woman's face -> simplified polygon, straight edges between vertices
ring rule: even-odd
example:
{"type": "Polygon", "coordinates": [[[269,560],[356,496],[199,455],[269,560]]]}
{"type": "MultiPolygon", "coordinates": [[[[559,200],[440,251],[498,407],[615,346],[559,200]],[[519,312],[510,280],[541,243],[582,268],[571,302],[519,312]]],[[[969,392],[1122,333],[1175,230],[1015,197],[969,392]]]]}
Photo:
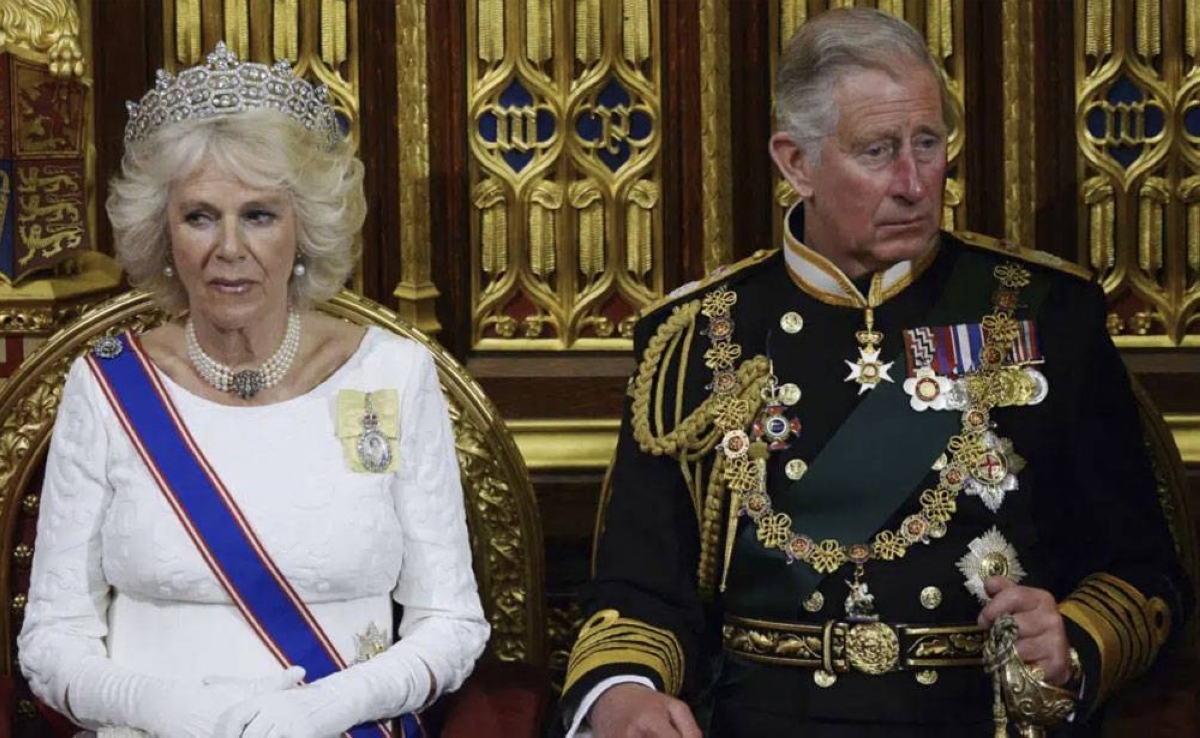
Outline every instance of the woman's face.
{"type": "Polygon", "coordinates": [[[295,214],[289,192],[284,189],[255,189],[217,166],[208,165],[172,186],[167,209],[171,245],[176,274],[185,290],[193,319],[204,320],[223,330],[231,330],[278,319],[281,323],[288,307],[288,286],[297,250],[295,214]]]}

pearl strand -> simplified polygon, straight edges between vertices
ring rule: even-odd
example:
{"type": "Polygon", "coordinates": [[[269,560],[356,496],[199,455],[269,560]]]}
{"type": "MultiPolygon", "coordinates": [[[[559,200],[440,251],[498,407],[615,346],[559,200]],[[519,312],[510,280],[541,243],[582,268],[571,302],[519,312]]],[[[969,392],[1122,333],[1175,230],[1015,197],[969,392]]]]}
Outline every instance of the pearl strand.
{"type": "Polygon", "coordinates": [[[189,359],[200,376],[209,384],[220,391],[232,393],[244,400],[251,399],[260,391],[278,384],[288,372],[298,352],[301,333],[301,320],[297,310],[289,309],[286,332],[282,342],[273,355],[258,368],[236,371],[210,357],[201,347],[197,339],[193,321],[189,318],[185,330],[185,339],[189,359]]]}

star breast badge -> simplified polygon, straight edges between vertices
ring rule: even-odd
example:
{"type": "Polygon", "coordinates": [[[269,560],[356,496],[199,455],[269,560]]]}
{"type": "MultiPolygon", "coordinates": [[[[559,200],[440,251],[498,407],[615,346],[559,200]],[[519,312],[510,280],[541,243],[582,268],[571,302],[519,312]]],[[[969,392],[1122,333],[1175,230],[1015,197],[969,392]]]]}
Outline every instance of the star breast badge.
{"type": "Polygon", "coordinates": [[[957,563],[957,567],[965,579],[964,586],[985,605],[990,599],[985,587],[986,581],[993,576],[1003,576],[1018,585],[1027,575],[1018,559],[1016,550],[1005,538],[994,525],[990,530],[968,543],[968,551],[957,563]]]}
{"type": "Polygon", "coordinates": [[[1004,501],[1007,492],[1018,490],[1019,486],[1017,476],[1025,465],[1025,460],[1014,451],[1011,440],[1000,437],[990,431],[983,433],[984,450],[970,470],[964,488],[968,495],[978,496],[992,512],[998,512],[1004,501]]]}

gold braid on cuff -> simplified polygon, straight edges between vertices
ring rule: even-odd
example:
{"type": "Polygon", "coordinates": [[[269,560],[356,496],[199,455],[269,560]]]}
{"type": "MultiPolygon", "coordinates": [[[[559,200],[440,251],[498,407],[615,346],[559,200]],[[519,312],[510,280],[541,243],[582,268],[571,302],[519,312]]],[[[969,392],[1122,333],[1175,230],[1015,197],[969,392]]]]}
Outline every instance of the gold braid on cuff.
{"type": "Polygon", "coordinates": [[[597,612],[585,623],[571,653],[563,692],[567,692],[581,678],[593,670],[612,664],[627,664],[645,666],[659,676],[664,693],[677,696],[683,687],[684,656],[678,640],[670,631],[652,626],[636,619],[620,617],[618,610],[608,609],[597,612]]]}
{"type": "Polygon", "coordinates": [[[1098,573],[1089,576],[1058,606],[1062,615],[1075,623],[1089,635],[1096,644],[1100,659],[1099,683],[1095,688],[1098,703],[1121,685],[1148,669],[1170,633],[1171,617],[1170,609],[1162,599],[1157,597],[1147,598],[1131,584],[1111,574],[1098,573]]]}

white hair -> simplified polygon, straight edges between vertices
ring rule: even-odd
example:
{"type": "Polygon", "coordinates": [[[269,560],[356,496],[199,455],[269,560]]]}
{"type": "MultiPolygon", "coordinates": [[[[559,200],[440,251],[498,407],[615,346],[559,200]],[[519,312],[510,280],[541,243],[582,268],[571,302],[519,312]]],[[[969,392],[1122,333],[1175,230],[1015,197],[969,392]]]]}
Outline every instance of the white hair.
{"type": "Polygon", "coordinates": [[[180,281],[164,276],[171,249],[167,210],[171,187],[211,164],[253,187],[265,189],[282,188],[288,192],[296,214],[298,255],[307,267],[304,276],[290,278],[289,297],[295,305],[329,298],[343,286],[356,264],[355,239],[366,215],[366,202],[362,187],[364,167],[346,141],[330,150],[310,132],[285,114],[265,108],[241,113],[166,125],[146,140],[127,145],[120,173],[112,182],[106,208],[113,226],[116,254],[133,286],[152,292],[166,309],[176,311],[186,307],[187,298],[180,281]]]}

